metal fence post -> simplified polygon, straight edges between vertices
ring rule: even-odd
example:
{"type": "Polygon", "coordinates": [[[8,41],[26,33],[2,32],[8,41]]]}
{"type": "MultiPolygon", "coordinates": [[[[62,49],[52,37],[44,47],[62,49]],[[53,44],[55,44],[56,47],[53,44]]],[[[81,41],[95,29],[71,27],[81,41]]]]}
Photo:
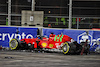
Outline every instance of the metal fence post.
{"type": "Polygon", "coordinates": [[[79,18],[77,18],[77,30],[79,27],[79,18]]]}
{"type": "Polygon", "coordinates": [[[72,25],[72,0],[69,0],[69,29],[71,29],[72,25]]]}
{"type": "Polygon", "coordinates": [[[32,4],[31,9],[33,11],[35,11],[35,0],[32,0],[32,4]]]}
{"type": "Polygon", "coordinates": [[[8,26],[12,25],[11,24],[11,0],[8,0],[8,26]]]}

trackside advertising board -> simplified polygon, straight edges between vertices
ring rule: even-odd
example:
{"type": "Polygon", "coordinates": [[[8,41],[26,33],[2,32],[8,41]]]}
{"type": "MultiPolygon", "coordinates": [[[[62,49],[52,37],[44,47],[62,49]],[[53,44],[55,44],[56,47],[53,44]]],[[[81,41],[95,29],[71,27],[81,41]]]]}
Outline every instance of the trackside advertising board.
{"type": "Polygon", "coordinates": [[[93,38],[91,39],[92,43],[90,45],[90,51],[96,51],[96,52],[100,51],[100,31],[96,31],[92,30],[90,32],[89,30],[89,35],[93,38]]]}
{"type": "MultiPolygon", "coordinates": [[[[83,33],[86,33],[86,31],[80,30],[74,30],[62,29],[45,29],[44,27],[43,32],[43,36],[45,36],[49,37],[50,34],[53,33],[57,35],[63,33],[61,34],[67,35],[72,38],[73,38],[76,42],[78,38],[77,37],[83,33]]],[[[80,41],[81,37],[81,35],[79,38],[80,41]]]]}
{"type": "Polygon", "coordinates": [[[2,45],[4,47],[9,47],[9,41],[13,38],[23,39],[24,38],[33,38],[34,36],[34,39],[37,35],[37,29],[39,28],[28,28],[24,27],[26,28],[22,27],[0,27],[0,45],[2,45]]]}
{"type": "MultiPolygon", "coordinates": [[[[79,43],[86,40],[87,38],[90,45],[90,51],[94,51],[92,52],[97,51],[95,52],[100,51],[100,31],[96,31],[92,30],[88,31],[88,36],[87,33],[85,30],[76,30],[62,29],[53,29],[43,28],[42,31],[43,36],[45,36],[49,37],[50,34],[53,33],[57,35],[60,34],[68,35],[69,36],[79,43]]],[[[9,47],[9,41],[13,38],[18,38],[20,41],[20,39],[29,38],[34,38],[32,37],[36,38],[37,34],[37,32],[38,28],[34,28],[20,27],[0,27],[0,47],[2,45],[4,47],[9,47]]]]}
{"type": "Polygon", "coordinates": [[[47,29],[47,28],[45,28],[43,29],[43,36],[46,36],[49,37],[49,36],[52,33],[56,34],[57,35],[63,33],[64,35],[67,35],[74,39],[75,41],[77,41],[78,43],[86,41],[87,38],[90,45],[90,51],[93,51],[94,52],[94,51],[97,51],[97,50],[100,51],[100,31],[88,31],[88,33],[85,31],[84,30],[69,30],[69,29],[47,29]],[[88,35],[87,35],[88,34],[88,35]]]}

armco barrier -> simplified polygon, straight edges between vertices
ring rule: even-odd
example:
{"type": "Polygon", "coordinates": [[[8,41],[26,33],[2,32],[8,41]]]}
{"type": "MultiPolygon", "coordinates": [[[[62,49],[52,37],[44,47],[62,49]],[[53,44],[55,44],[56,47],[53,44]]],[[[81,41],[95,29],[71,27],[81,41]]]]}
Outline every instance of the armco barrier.
{"type": "Polygon", "coordinates": [[[9,42],[12,38],[16,38],[20,39],[25,38],[32,38],[37,36],[37,29],[39,28],[33,28],[19,27],[0,27],[0,45],[2,45],[4,47],[9,47],[9,42]]]}

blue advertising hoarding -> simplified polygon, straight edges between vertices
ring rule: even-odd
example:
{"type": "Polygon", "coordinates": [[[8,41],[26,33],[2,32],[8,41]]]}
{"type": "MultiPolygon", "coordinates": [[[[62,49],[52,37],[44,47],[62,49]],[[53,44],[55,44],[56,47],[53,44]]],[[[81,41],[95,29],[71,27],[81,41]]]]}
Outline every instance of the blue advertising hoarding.
{"type": "Polygon", "coordinates": [[[49,29],[43,28],[43,32],[42,30],[43,36],[45,36],[49,37],[50,34],[53,33],[56,35],[61,34],[63,31],[63,29],[49,29]]]}
{"type": "MultiPolygon", "coordinates": [[[[45,36],[49,37],[50,34],[53,33],[57,35],[63,33],[61,34],[67,35],[72,38],[76,41],[77,41],[77,39],[78,35],[79,35],[85,32],[86,34],[86,31],[80,30],[75,30],[63,29],[48,29],[44,28],[43,31],[43,36],[45,36]]],[[[80,39],[80,38],[79,37],[79,39],[80,39]]]]}
{"type": "Polygon", "coordinates": [[[14,35],[16,32],[16,27],[0,27],[0,45],[2,45],[4,47],[8,47],[9,45],[9,39],[10,41],[13,37],[14,39],[14,35]]]}
{"type": "MultiPolygon", "coordinates": [[[[26,38],[34,38],[32,37],[36,38],[37,34],[37,29],[39,28],[33,28],[19,27],[0,27],[0,47],[2,45],[4,47],[9,47],[9,41],[13,38],[23,39],[26,38]]],[[[68,35],[69,36],[79,43],[80,43],[80,42],[85,40],[84,37],[85,36],[87,35],[87,32],[83,30],[76,30],[62,29],[51,29],[43,28],[42,33],[43,31],[43,36],[48,36],[48,38],[50,34],[53,33],[57,35],[63,33],[64,35],[68,35]]],[[[90,43],[90,51],[97,51],[95,50],[99,47],[100,50],[100,31],[97,31],[91,30],[89,31],[88,32],[88,40],[90,43]]]]}
{"type": "MultiPolygon", "coordinates": [[[[96,48],[100,46],[100,31],[98,31],[90,30],[89,33],[90,36],[91,34],[92,40],[91,39],[92,43],[90,45],[90,51],[94,51],[92,52],[96,51],[96,48]]],[[[99,47],[99,49],[100,49],[100,48],[99,47]]]]}
{"type": "Polygon", "coordinates": [[[99,46],[100,48],[100,31],[90,31],[92,30],[88,31],[88,34],[86,31],[82,30],[76,30],[62,29],[48,29],[44,28],[43,31],[43,36],[48,36],[48,38],[50,34],[53,33],[57,35],[63,33],[64,35],[68,35],[69,36],[79,43],[82,42],[86,42],[86,39],[88,39],[88,43],[90,44],[90,51],[94,51],[92,52],[96,51],[97,48],[99,48],[100,50],[99,46]]]}
{"type": "Polygon", "coordinates": [[[13,38],[23,39],[24,38],[33,38],[34,36],[34,39],[37,35],[37,29],[39,28],[33,28],[19,27],[0,27],[0,47],[2,45],[4,47],[9,47],[9,41],[13,38]]]}
{"type": "Polygon", "coordinates": [[[80,37],[82,37],[78,35],[82,35],[80,34],[85,33],[87,32],[83,30],[66,30],[66,28],[63,32],[63,34],[70,36],[72,38],[76,41],[78,41],[78,38],[80,41],[80,37]],[[77,37],[79,36],[79,38],[77,37]]]}

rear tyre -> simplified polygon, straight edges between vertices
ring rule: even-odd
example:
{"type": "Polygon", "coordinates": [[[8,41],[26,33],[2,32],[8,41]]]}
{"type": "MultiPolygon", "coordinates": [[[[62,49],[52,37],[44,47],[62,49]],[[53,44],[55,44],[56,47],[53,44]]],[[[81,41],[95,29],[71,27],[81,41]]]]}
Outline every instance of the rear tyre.
{"type": "Polygon", "coordinates": [[[15,50],[18,49],[19,43],[18,39],[12,39],[9,43],[10,48],[11,50],[15,50]]]}
{"type": "Polygon", "coordinates": [[[68,54],[69,50],[69,46],[67,42],[65,42],[62,47],[63,52],[64,54],[68,54]]]}

